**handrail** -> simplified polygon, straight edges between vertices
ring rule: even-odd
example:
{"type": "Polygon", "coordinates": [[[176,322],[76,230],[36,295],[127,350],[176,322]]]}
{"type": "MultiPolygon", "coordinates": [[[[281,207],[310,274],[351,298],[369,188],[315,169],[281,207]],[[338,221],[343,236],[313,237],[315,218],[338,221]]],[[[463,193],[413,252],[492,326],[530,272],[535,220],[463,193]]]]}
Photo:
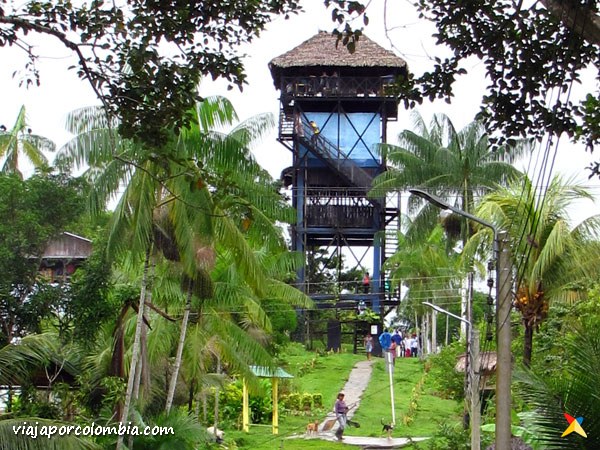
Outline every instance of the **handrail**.
{"type": "Polygon", "coordinates": [[[295,122],[294,132],[298,139],[318,157],[335,170],[352,185],[369,191],[373,177],[366,172],[347,155],[313,128],[306,120],[303,119],[295,122]]]}
{"type": "Polygon", "coordinates": [[[282,95],[288,97],[361,97],[384,98],[391,98],[395,97],[394,88],[394,76],[370,77],[307,76],[301,77],[282,77],[282,95]]]}

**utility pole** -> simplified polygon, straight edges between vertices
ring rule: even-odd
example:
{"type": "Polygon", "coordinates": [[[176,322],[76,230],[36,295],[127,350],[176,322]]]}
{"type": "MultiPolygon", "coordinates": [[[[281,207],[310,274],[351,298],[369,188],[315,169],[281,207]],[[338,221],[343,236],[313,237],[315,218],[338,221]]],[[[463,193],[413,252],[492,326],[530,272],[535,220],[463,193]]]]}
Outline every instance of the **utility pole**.
{"type": "Polygon", "coordinates": [[[471,335],[471,368],[470,372],[471,386],[471,450],[480,450],[480,428],[481,417],[480,394],[480,358],[479,354],[480,352],[479,331],[477,327],[472,326],[471,335]]]}
{"type": "Polygon", "coordinates": [[[471,325],[473,317],[472,313],[473,291],[473,272],[469,272],[467,276],[467,287],[465,293],[466,302],[467,302],[465,309],[466,322],[462,321],[461,325],[465,325],[465,338],[466,342],[465,363],[465,382],[464,387],[465,397],[465,401],[463,417],[463,429],[468,429],[470,421],[469,406],[472,394],[472,367],[471,369],[472,361],[470,357],[472,354],[472,334],[471,336],[473,326],[471,325]]]}
{"type": "Polygon", "coordinates": [[[497,356],[496,407],[496,427],[495,446],[496,450],[511,450],[511,425],[510,421],[511,397],[511,364],[512,360],[511,349],[511,329],[510,316],[512,304],[511,293],[512,284],[511,279],[510,251],[507,232],[500,231],[497,240],[498,246],[496,286],[497,291],[496,306],[497,350],[497,356]]]}

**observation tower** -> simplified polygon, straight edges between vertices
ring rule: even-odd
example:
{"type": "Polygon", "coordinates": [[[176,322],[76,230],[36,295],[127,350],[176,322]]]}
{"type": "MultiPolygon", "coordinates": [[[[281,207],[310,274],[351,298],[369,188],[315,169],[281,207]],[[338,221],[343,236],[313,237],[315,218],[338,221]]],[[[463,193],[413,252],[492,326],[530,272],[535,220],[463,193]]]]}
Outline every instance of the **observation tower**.
{"type": "Polygon", "coordinates": [[[306,262],[314,260],[308,253],[325,247],[330,258],[344,254],[347,264],[371,273],[369,290],[359,282],[354,286],[341,285],[333,292],[323,292],[318,285],[311,285],[304,269],[299,273],[299,282],[304,291],[314,299],[320,308],[353,309],[362,301],[376,312],[383,306],[396,306],[399,298],[389,291],[382,268],[385,258],[396,252],[399,221],[399,200],[397,194],[381,198],[367,198],[373,178],[387,169],[377,150],[378,144],[387,142],[387,122],[397,120],[398,106],[392,89],[396,76],[407,74],[406,61],[362,35],[352,54],[328,32],[320,33],[271,61],[269,67],[276,87],[280,92],[279,141],[293,154],[293,165],[283,171],[282,177],[286,185],[292,187],[292,202],[297,211],[296,223],[292,226],[292,249],[306,253],[306,262]],[[372,265],[365,259],[372,258],[372,265]]]}

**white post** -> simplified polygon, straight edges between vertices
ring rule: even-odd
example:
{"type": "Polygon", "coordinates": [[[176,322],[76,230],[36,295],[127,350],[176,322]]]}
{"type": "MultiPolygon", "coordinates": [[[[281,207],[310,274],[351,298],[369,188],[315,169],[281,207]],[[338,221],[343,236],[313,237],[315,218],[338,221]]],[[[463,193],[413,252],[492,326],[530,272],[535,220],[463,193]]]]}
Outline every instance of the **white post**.
{"type": "Polygon", "coordinates": [[[395,405],[394,400],[393,377],[393,356],[391,351],[387,350],[385,351],[386,359],[386,363],[388,371],[389,377],[390,389],[391,403],[392,419],[392,423],[395,424],[395,405]]]}
{"type": "Polygon", "coordinates": [[[437,311],[434,310],[432,313],[431,335],[432,349],[432,353],[435,354],[437,353],[437,311]]]}

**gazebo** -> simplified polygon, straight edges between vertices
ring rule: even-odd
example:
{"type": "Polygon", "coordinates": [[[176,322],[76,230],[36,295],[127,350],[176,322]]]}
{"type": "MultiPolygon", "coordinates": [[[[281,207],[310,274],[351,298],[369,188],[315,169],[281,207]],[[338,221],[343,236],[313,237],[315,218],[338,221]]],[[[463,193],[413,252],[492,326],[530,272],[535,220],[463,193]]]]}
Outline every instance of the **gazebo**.
{"type": "MultiPolygon", "coordinates": [[[[293,378],[293,376],[280,368],[273,370],[267,367],[259,366],[249,366],[252,373],[259,378],[270,378],[272,382],[272,430],[273,434],[278,434],[278,379],[283,378],[293,378]]],[[[243,430],[247,433],[249,432],[250,420],[250,413],[248,391],[246,380],[242,379],[243,397],[242,424],[243,430]]]]}

